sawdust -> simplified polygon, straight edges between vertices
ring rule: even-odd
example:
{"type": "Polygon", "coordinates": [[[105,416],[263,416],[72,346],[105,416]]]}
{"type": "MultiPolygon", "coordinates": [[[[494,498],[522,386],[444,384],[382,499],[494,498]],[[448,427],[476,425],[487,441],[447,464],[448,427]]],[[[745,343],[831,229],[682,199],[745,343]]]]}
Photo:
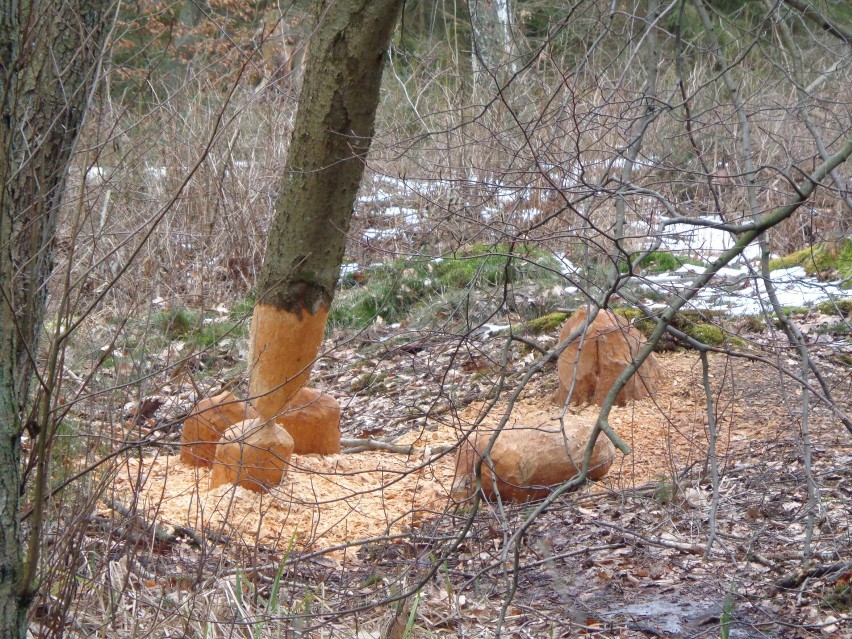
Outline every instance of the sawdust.
{"type": "MultiPolygon", "coordinates": [[[[426,455],[407,457],[378,451],[320,457],[294,455],[284,483],[265,496],[227,485],[209,489],[210,471],[188,465],[175,456],[144,457],[140,470],[138,462],[128,461],[115,480],[117,495],[137,496],[140,510],[159,522],[225,534],[234,544],[287,548],[292,543],[300,550],[323,549],[366,538],[399,533],[446,507],[454,477],[454,457],[452,453],[425,465],[431,447],[456,443],[461,433],[475,421],[484,405],[470,405],[455,421],[443,423],[436,431],[416,431],[401,438],[397,443],[421,446],[426,455]]],[[[693,353],[675,353],[659,358],[663,373],[656,396],[612,410],[610,423],[631,448],[632,455],[619,455],[603,485],[613,489],[632,488],[672,476],[691,464],[706,461],[708,440],[705,400],[698,357],[693,353]]],[[[718,408],[719,454],[723,458],[730,447],[752,440],[763,440],[773,437],[768,421],[753,417],[753,411],[743,408],[732,393],[722,393],[718,408]]],[[[513,422],[539,425],[558,418],[560,408],[552,404],[545,384],[538,383],[517,402],[510,415],[513,422]]],[[[712,358],[713,382],[716,390],[727,377],[725,357],[712,358]]],[[[497,424],[507,404],[497,404],[484,423],[497,424]]],[[[596,406],[569,410],[592,421],[598,416],[596,406]]]]}
{"type": "MultiPolygon", "coordinates": [[[[616,451],[616,460],[602,484],[615,490],[635,488],[675,477],[692,464],[705,464],[708,458],[709,433],[700,359],[696,352],[677,352],[657,356],[663,373],[654,396],[611,409],[609,423],[630,448],[629,456],[616,451]]],[[[732,361],[723,356],[710,356],[710,371],[717,435],[716,451],[722,465],[735,447],[773,439],[777,434],[777,423],[768,418],[768,411],[760,411],[760,402],[745,403],[742,393],[748,383],[757,380],[753,366],[739,362],[740,372],[737,379],[733,376],[732,361]]],[[[551,403],[551,394],[532,387],[526,397],[522,396],[512,409],[510,423],[533,425],[557,422],[562,408],[551,403]]],[[[598,406],[572,407],[566,409],[573,415],[586,418],[592,423],[598,418],[598,406]]],[[[507,407],[504,402],[494,408],[488,422],[497,421],[507,407]]],[[[471,420],[478,418],[476,405],[462,415],[471,420]]],[[[765,368],[758,374],[765,376],[765,368]]]]}
{"type": "MultiPolygon", "coordinates": [[[[243,488],[228,485],[210,489],[210,470],[187,465],[177,455],[143,458],[141,473],[137,463],[130,461],[116,479],[116,493],[139,495],[139,509],[160,523],[188,526],[196,530],[206,530],[228,537],[232,544],[286,548],[291,545],[303,551],[321,549],[371,537],[396,534],[410,528],[433,509],[443,510],[452,484],[454,465],[453,455],[446,455],[426,466],[423,458],[372,452],[324,456],[293,456],[284,482],[267,494],[259,494],[243,488]]],[[[420,439],[438,439],[438,433],[429,433],[420,439]]]]}

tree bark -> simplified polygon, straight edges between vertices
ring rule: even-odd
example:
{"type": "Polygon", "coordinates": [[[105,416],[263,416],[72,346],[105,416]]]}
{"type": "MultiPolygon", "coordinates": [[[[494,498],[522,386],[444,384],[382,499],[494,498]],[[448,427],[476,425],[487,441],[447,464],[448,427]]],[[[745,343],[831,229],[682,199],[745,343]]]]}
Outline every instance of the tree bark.
{"type": "MultiPolygon", "coordinates": [[[[38,557],[38,528],[31,530],[31,547],[25,563],[22,558],[23,541],[19,521],[21,467],[20,450],[22,423],[27,413],[30,381],[33,375],[46,302],[47,281],[53,265],[52,248],[68,166],[96,78],[107,22],[108,0],[67,0],[59,3],[40,0],[15,0],[0,4],[0,204],[0,634],[4,637],[25,637],[27,609],[36,589],[35,575],[38,557]]],[[[38,424],[29,425],[35,433],[38,424]]]]}
{"type": "Polygon", "coordinates": [[[386,51],[402,5],[401,0],[340,0],[325,6],[309,45],[303,87],[288,156],[258,287],[259,297],[252,319],[250,358],[250,396],[261,417],[268,420],[280,415],[290,400],[307,381],[322,340],[341,265],[353,208],[372,138],[386,51]]]}

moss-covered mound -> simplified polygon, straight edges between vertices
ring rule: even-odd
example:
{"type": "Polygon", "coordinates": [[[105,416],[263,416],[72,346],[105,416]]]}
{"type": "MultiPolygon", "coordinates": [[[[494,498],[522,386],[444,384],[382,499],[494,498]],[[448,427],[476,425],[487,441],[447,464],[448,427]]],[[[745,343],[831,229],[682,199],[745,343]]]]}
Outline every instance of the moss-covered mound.
{"type": "MultiPolygon", "coordinates": [[[[502,301],[505,286],[510,294],[517,287],[524,285],[543,292],[563,282],[558,261],[548,253],[535,247],[474,244],[442,258],[427,257],[393,261],[348,274],[342,281],[330,314],[330,325],[336,328],[364,328],[380,317],[387,323],[408,322],[418,326],[449,318],[461,311],[471,322],[475,322],[480,314],[484,317],[493,316],[495,304],[502,301]],[[481,314],[477,310],[488,299],[492,304],[485,304],[481,314]]],[[[511,307],[513,301],[507,298],[505,302],[511,307]]]]}
{"type": "Polygon", "coordinates": [[[836,240],[819,243],[783,257],[770,260],[770,270],[774,270],[798,266],[802,266],[808,274],[823,279],[837,279],[848,280],[842,285],[843,289],[852,287],[852,257],[852,238],[845,238],[836,240]]]}
{"type": "MultiPolygon", "coordinates": [[[[723,311],[707,311],[683,310],[676,315],[671,324],[676,329],[698,341],[710,346],[717,346],[732,345],[741,346],[745,343],[734,335],[730,322],[723,311]]],[[[616,309],[615,312],[631,321],[646,338],[650,337],[656,326],[656,321],[637,309],[629,307],[616,309]]],[[[665,333],[654,349],[659,352],[671,350],[688,345],[673,338],[670,334],[665,333]]]]}

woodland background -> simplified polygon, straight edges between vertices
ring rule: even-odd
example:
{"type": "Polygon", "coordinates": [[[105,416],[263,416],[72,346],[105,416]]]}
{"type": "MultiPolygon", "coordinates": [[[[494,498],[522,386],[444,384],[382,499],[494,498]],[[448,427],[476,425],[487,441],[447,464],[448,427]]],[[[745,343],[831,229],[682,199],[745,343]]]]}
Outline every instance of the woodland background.
{"type": "MultiPolygon", "coordinates": [[[[819,171],[849,143],[852,125],[852,8],[835,0],[763,0],[407,2],[389,51],[375,135],[354,215],[325,345],[313,378],[343,403],[346,452],[333,464],[307,459],[290,474],[294,490],[319,475],[338,506],[370,493],[363,525],[334,518],[335,544],[321,534],[330,515],[309,517],[310,535],[272,513],[309,511],[312,505],[279,494],[247,508],[240,493],[216,494],[246,521],[218,520],[208,526],[180,512],[197,508],[204,490],[164,462],[176,453],[182,419],[197,400],[223,389],[245,390],[248,320],[290,139],[310,34],[329,2],[141,1],[120,3],[63,195],[39,366],[33,406],[49,404],[44,448],[31,430],[23,434],[23,533],[34,510],[44,514],[37,558],[38,590],[29,615],[31,636],[298,637],[608,636],[840,637],[850,629],[850,443],[852,215],[849,163],[819,171]],[[616,309],[654,338],[670,376],[656,399],[630,409],[605,409],[615,429],[635,448],[611,479],[538,505],[457,504],[447,499],[455,445],[479,423],[551,410],[557,326],[571,311],[586,303],[616,309]],[[778,292],[801,281],[816,295],[788,305],[778,292]],[[43,462],[50,480],[46,497],[33,500],[32,477],[43,462]],[[751,312],[732,311],[731,294],[761,300],[751,312]],[[734,243],[763,222],[763,232],[739,255],[734,243]],[[654,337],[660,316],[676,330],[654,337]]],[[[570,409],[593,420],[598,409],[570,409]]]]}

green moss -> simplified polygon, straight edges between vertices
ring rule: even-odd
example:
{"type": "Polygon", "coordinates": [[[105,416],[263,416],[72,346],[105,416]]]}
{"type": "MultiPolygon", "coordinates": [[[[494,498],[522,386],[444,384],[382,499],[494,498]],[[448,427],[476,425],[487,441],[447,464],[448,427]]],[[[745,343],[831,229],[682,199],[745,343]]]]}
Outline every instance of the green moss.
{"type": "Polygon", "coordinates": [[[191,332],[187,337],[187,342],[200,348],[208,348],[215,345],[225,338],[242,338],[247,336],[247,328],[245,322],[236,322],[228,321],[226,322],[213,322],[202,325],[191,332]]]}
{"type": "Polygon", "coordinates": [[[838,581],[830,590],[829,588],[824,596],[824,603],[826,608],[838,613],[844,613],[852,610],[852,585],[846,581],[842,582],[838,581]]]}
{"type": "Polygon", "coordinates": [[[550,255],[537,247],[474,244],[461,250],[442,260],[431,262],[434,276],[440,286],[448,288],[460,288],[485,284],[493,286],[516,282],[535,273],[536,279],[546,278],[549,274],[554,281],[558,276],[558,262],[550,255]]]}
{"type": "Polygon", "coordinates": [[[752,333],[761,333],[765,330],[766,326],[764,318],[760,316],[747,316],[742,318],[741,325],[742,330],[752,333]]]}
{"type": "Polygon", "coordinates": [[[818,327],[817,332],[819,334],[825,334],[835,336],[848,336],[852,335],[852,323],[844,321],[841,321],[818,327]]]}
{"type": "Polygon", "coordinates": [[[645,318],[646,316],[643,312],[638,309],[630,307],[619,307],[613,309],[613,312],[629,321],[637,320],[641,318],[645,318]]]}
{"type": "Polygon", "coordinates": [[[553,331],[557,328],[568,318],[569,314],[564,312],[554,312],[529,321],[522,325],[523,330],[528,333],[536,335],[540,334],[549,333],[553,331]]]}
{"type": "Polygon", "coordinates": [[[350,385],[350,391],[354,393],[377,394],[387,391],[387,389],[384,383],[388,376],[388,373],[378,373],[370,372],[362,375],[355,379],[350,385]]]}
{"type": "Polygon", "coordinates": [[[701,324],[693,324],[684,330],[686,334],[703,343],[712,346],[720,346],[724,344],[726,340],[725,332],[716,325],[703,323],[701,324]]]}
{"type": "Polygon", "coordinates": [[[533,282],[540,287],[551,287],[562,280],[558,263],[552,256],[537,248],[515,247],[510,260],[508,246],[472,245],[442,259],[423,259],[401,260],[363,271],[338,291],[331,309],[329,324],[336,328],[363,328],[370,325],[379,315],[388,323],[416,320],[418,316],[431,312],[431,321],[442,314],[452,313],[458,305],[459,295],[463,298],[472,290],[494,291],[495,287],[527,281],[533,282]]]}
{"type": "Polygon", "coordinates": [[[192,330],[198,320],[197,315],[186,309],[180,308],[176,308],[156,313],[152,316],[151,321],[152,326],[170,341],[176,340],[186,337],[192,330]]]}
{"type": "Polygon", "coordinates": [[[817,310],[828,315],[847,315],[852,312],[852,298],[846,298],[846,299],[823,302],[817,306],[817,310]]]}
{"type": "MultiPolygon", "coordinates": [[[[649,339],[652,335],[657,325],[657,322],[650,318],[642,316],[644,317],[633,322],[634,327],[641,332],[646,339],[649,339]]],[[[663,340],[667,337],[664,335],[663,340]]]]}
{"type": "MultiPolygon", "coordinates": [[[[671,323],[672,327],[709,346],[721,346],[726,344],[740,346],[745,344],[742,340],[732,335],[724,328],[729,321],[723,311],[705,311],[683,310],[674,317],[671,323]]],[[[656,328],[657,324],[655,319],[646,315],[638,309],[628,307],[615,309],[617,314],[631,321],[632,325],[640,331],[646,338],[650,338],[656,328]]],[[[678,346],[678,342],[668,334],[664,334],[654,350],[661,351],[672,350],[678,346]]]]}
{"type": "Polygon", "coordinates": [[[655,328],[657,323],[640,310],[632,307],[619,307],[613,309],[613,312],[627,320],[638,330],[641,332],[646,339],[650,338],[655,328]]]}
{"type": "Polygon", "coordinates": [[[661,505],[666,505],[672,501],[674,492],[674,487],[668,476],[664,474],[660,474],[657,476],[655,490],[652,498],[661,505]]]}
{"type": "MultiPolygon", "coordinates": [[[[638,265],[638,269],[645,273],[653,274],[673,271],[685,264],[691,264],[701,266],[706,266],[703,262],[688,258],[681,257],[669,252],[662,251],[656,252],[650,253],[644,257],[638,265]]],[[[627,272],[629,266],[625,263],[621,261],[619,268],[621,272],[627,272]]],[[[635,259],[636,254],[632,254],[630,260],[635,259]]]]}
{"type": "Polygon", "coordinates": [[[252,294],[245,299],[236,301],[231,307],[229,315],[232,319],[241,319],[252,315],[256,301],[254,294],[252,294]]]}
{"type": "MultiPolygon", "coordinates": [[[[852,277],[852,239],[845,239],[836,241],[820,243],[793,253],[789,255],[771,260],[769,266],[771,271],[781,269],[802,266],[808,275],[817,276],[823,279],[840,278],[845,280],[852,277]]],[[[843,287],[848,288],[852,283],[847,282],[843,287]]]]}

